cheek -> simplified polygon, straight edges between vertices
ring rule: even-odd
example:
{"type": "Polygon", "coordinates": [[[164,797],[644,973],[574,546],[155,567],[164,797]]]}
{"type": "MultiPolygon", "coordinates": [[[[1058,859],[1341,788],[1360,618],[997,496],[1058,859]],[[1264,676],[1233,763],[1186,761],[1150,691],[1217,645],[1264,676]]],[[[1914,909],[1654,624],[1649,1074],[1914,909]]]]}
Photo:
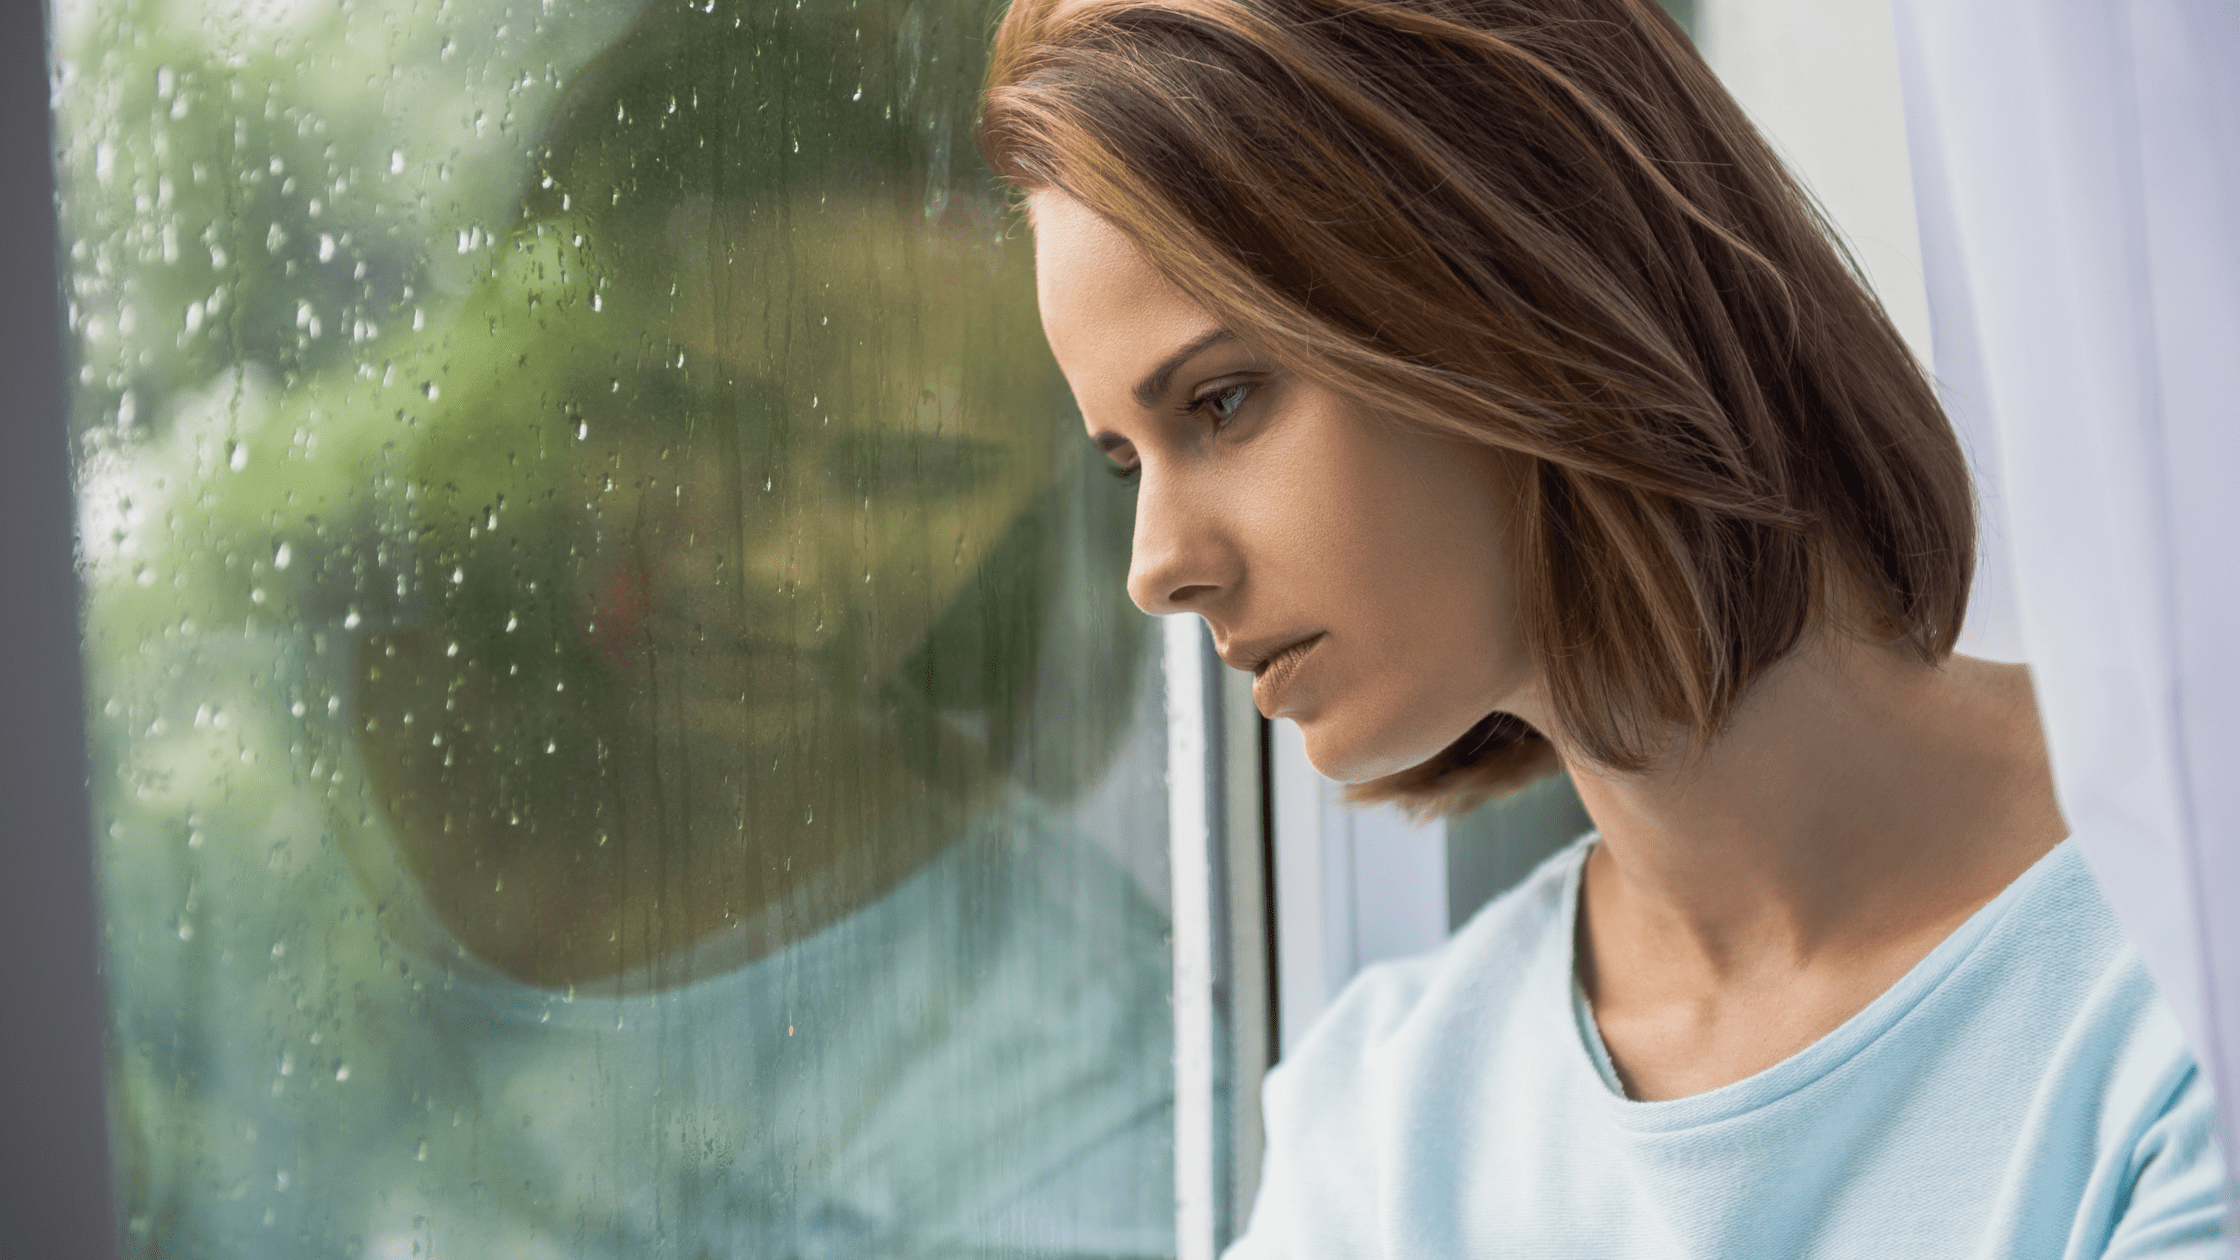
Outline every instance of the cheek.
{"type": "Polygon", "coordinates": [[[1435,447],[1401,460],[1360,459],[1350,465],[1360,473],[1322,495],[1318,544],[1339,602],[1332,613],[1357,622],[1363,636],[1396,661],[1432,663],[1482,656],[1498,636],[1510,611],[1511,563],[1490,477],[1469,454],[1435,447]]]}
{"type": "Polygon", "coordinates": [[[978,494],[919,505],[903,504],[875,509],[868,522],[850,517],[849,601],[869,610],[883,627],[882,644],[900,660],[914,650],[927,631],[979,576],[999,541],[1031,502],[1034,486],[1021,482],[978,494]]]}
{"type": "Polygon", "coordinates": [[[1512,707],[1526,691],[1531,680],[1517,622],[1513,567],[1505,527],[1494,498],[1498,485],[1471,461],[1450,458],[1414,461],[1396,471],[1379,493],[1355,494],[1322,532],[1331,539],[1323,553],[1323,596],[1334,643],[1348,650],[1332,654],[1330,675],[1314,712],[1301,715],[1310,755],[1325,773],[1351,783],[1400,771],[1432,757],[1493,710],[1512,707]]]}

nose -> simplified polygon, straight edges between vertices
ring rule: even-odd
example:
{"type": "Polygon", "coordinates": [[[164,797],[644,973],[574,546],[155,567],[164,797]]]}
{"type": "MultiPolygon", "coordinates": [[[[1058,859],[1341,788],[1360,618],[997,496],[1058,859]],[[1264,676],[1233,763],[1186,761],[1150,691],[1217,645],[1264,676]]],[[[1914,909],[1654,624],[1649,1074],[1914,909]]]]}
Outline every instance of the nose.
{"type": "Polygon", "coordinates": [[[1211,602],[1236,586],[1241,576],[1241,561],[1206,496],[1186,485],[1155,477],[1146,469],[1139,491],[1127,588],[1132,601],[1146,614],[1204,613],[1211,602]]]}

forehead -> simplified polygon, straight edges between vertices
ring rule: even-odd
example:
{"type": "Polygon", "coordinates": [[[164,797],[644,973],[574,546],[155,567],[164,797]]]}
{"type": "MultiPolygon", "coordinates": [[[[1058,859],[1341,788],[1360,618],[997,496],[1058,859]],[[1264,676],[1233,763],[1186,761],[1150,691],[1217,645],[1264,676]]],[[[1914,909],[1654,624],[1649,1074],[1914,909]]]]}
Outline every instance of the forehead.
{"type": "Polygon", "coordinates": [[[644,332],[683,350],[683,359],[779,385],[829,427],[996,432],[1045,428],[1058,384],[1033,319],[1030,258],[1023,242],[1003,242],[960,223],[929,222],[921,207],[831,200],[788,217],[766,206],[713,203],[703,198],[681,204],[654,233],[656,256],[675,265],[653,268],[634,304],[644,332]]]}
{"type": "Polygon", "coordinates": [[[1028,199],[1035,240],[1037,294],[1045,335],[1086,412],[1115,407],[1144,371],[1174,349],[1217,325],[1210,314],[1157,270],[1127,236],[1075,200],[1054,192],[1038,192],[1028,199]]]}

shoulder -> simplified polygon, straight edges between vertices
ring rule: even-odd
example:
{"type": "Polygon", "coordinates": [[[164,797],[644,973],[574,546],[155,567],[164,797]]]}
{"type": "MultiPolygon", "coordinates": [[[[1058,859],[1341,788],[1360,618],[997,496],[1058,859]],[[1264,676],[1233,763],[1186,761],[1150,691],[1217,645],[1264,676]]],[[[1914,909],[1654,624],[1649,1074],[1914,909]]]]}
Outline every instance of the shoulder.
{"type": "MultiPolygon", "coordinates": [[[[1966,927],[1941,949],[1959,947],[1962,955],[1909,1017],[1922,1026],[1905,1032],[1941,1034],[1949,1052],[1966,1058],[1969,1045],[2007,1045],[2011,1066],[2031,1065],[2039,1089],[2065,1091],[2072,1109],[2086,1099],[2096,1100],[2103,1114],[2135,1117],[2159,1111],[2197,1068],[2182,1030],[2073,839],[2054,848],[1994,903],[1980,933],[1971,938],[1966,927]]],[[[2102,1130],[2101,1145],[2125,1140],[2122,1132],[2102,1130]]]]}
{"type": "Polygon", "coordinates": [[[1926,1008],[1936,1016],[1919,1029],[1944,1046],[1939,1074],[1974,1073],[1973,1097],[1992,1103],[2001,1091],[2016,1091],[2012,1123],[1986,1124],[1962,1145],[1996,1143],[2004,1147],[2005,1181],[1995,1232],[2022,1238],[2056,1220],[2068,1225],[2074,1255],[2186,1257],[2222,1238],[2224,1162],[2214,1139],[2215,1119],[2207,1084],[2184,1031],[2105,897],[2075,841],[2059,845],[2019,883],[2011,904],[1926,1008]]]}

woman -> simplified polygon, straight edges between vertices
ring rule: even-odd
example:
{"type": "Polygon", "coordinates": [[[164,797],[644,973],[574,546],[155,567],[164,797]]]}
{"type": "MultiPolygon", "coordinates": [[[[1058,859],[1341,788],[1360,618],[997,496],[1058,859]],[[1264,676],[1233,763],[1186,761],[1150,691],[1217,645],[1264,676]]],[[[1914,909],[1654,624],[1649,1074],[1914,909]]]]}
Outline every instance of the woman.
{"type": "Polygon", "coordinates": [[[1297,721],[1314,764],[1367,799],[1449,811],[1558,769],[1569,772],[1598,828],[1479,915],[1436,956],[1365,973],[1265,1086],[1269,1149],[1259,1202],[1234,1256],[2107,1256],[2219,1254],[2221,1182],[2205,1082],[2065,832],[2024,669],[1954,656],[1976,545],[1966,464],[1929,384],[1805,197],[1671,23],[1648,0],[1028,0],[999,30],[980,135],[996,170],[1027,196],[1044,328],[1096,442],[1140,489],[1129,593],[1146,612],[1202,614],[1229,665],[1252,671],[1261,712],[1297,721]]]}

